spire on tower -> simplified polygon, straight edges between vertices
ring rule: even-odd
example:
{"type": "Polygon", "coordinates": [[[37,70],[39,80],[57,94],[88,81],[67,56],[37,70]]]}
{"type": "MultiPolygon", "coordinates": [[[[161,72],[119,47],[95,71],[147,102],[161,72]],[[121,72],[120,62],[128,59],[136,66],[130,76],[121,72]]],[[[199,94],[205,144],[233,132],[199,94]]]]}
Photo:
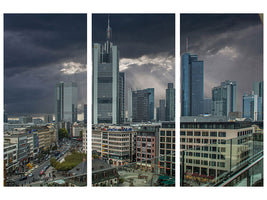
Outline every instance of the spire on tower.
{"type": "Polygon", "coordinates": [[[186,52],[188,52],[189,43],[188,38],[187,36],[186,38],[186,52]]]}
{"type": "Polygon", "coordinates": [[[108,21],[107,34],[107,40],[111,40],[111,30],[110,23],[109,14],[108,16],[108,21]]]}

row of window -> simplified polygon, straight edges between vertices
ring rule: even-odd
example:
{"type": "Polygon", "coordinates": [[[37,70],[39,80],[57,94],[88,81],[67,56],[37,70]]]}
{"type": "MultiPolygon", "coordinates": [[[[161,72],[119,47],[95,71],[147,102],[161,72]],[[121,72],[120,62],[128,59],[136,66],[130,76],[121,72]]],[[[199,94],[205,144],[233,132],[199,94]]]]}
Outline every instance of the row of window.
{"type": "Polygon", "coordinates": [[[251,130],[241,131],[237,133],[237,135],[238,137],[251,134],[253,133],[253,132],[252,128],[251,130]]]}
{"type": "Polygon", "coordinates": [[[160,142],[166,142],[171,143],[171,142],[175,143],[175,138],[171,138],[167,137],[166,138],[164,137],[160,137],[160,142]]]}
{"type": "Polygon", "coordinates": [[[221,154],[210,154],[206,153],[190,152],[186,152],[188,153],[187,156],[198,157],[207,158],[214,159],[225,160],[225,155],[221,154]]]}
{"type": "Polygon", "coordinates": [[[175,131],[160,131],[160,136],[175,136],[175,131]]]}
{"type": "Polygon", "coordinates": [[[204,131],[203,132],[197,131],[180,131],[180,136],[195,136],[210,137],[226,137],[226,132],[222,132],[210,131],[212,132],[204,131]]]}
{"type": "MultiPolygon", "coordinates": [[[[186,163],[189,164],[204,165],[209,166],[216,167],[216,161],[199,160],[196,159],[186,159],[186,163]]],[[[225,167],[225,162],[217,162],[217,167],[225,167]]]]}

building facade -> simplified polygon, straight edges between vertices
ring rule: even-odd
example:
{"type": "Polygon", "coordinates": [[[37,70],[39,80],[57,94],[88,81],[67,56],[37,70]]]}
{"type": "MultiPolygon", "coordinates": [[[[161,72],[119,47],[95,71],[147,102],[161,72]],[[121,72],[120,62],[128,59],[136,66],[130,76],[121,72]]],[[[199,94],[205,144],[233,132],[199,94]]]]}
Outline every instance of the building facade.
{"type": "Polygon", "coordinates": [[[135,142],[136,132],[130,127],[112,126],[109,126],[105,127],[97,127],[93,128],[92,133],[92,151],[95,151],[99,153],[102,159],[104,159],[108,161],[112,164],[118,166],[120,166],[135,161],[135,142]]]}
{"type": "Polygon", "coordinates": [[[104,45],[97,43],[93,44],[93,86],[92,113],[92,123],[95,124],[104,123],[115,124],[119,123],[119,63],[119,54],[118,47],[112,43],[111,38],[111,29],[108,19],[107,39],[104,45]]]}
{"type": "Polygon", "coordinates": [[[150,93],[147,89],[143,90],[132,91],[131,98],[132,96],[132,105],[130,105],[131,109],[132,117],[132,122],[148,122],[149,120],[149,99],[150,93]]]}
{"type": "Polygon", "coordinates": [[[242,108],[243,118],[249,118],[253,120],[254,121],[262,120],[262,97],[260,97],[257,95],[256,94],[248,95],[245,94],[243,97],[243,106],[242,108]]]}
{"type": "Polygon", "coordinates": [[[168,83],[168,88],[166,90],[166,110],[165,114],[166,114],[165,120],[168,121],[175,121],[175,88],[173,88],[173,83],[168,83]]]}
{"type": "Polygon", "coordinates": [[[244,122],[230,122],[224,121],[216,122],[180,122],[180,142],[181,176],[187,179],[192,179],[192,177],[199,178],[198,180],[206,182],[220,176],[223,173],[231,171],[231,169],[249,157],[251,153],[251,137],[254,131],[254,127],[252,127],[250,123],[244,122]]]}
{"type": "Polygon", "coordinates": [[[57,84],[56,83],[55,92],[55,118],[56,122],[60,122],[62,121],[69,122],[73,123],[73,122],[77,121],[77,84],[73,82],[61,82],[57,84]]]}
{"type": "Polygon", "coordinates": [[[203,114],[203,107],[204,87],[204,65],[203,61],[198,60],[198,56],[196,55],[190,55],[190,53],[186,53],[182,55],[181,70],[181,116],[197,116],[201,114],[203,114]]]}
{"type": "Polygon", "coordinates": [[[159,154],[158,169],[160,174],[172,177],[175,177],[175,122],[162,122],[161,128],[159,130],[159,154]]]}
{"type": "Polygon", "coordinates": [[[165,107],[166,104],[165,99],[160,99],[159,102],[159,119],[157,120],[161,121],[165,121],[166,119],[165,120],[166,116],[166,111],[165,113],[166,109],[166,105],[165,107]]]}
{"type": "Polygon", "coordinates": [[[237,112],[237,86],[236,81],[232,81],[226,80],[227,81],[221,83],[221,85],[212,89],[212,115],[215,116],[229,116],[229,113],[237,112]]]}
{"type": "Polygon", "coordinates": [[[137,166],[145,170],[151,171],[152,172],[156,172],[157,166],[156,159],[155,159],[158,155],[158,143],[159,139],[158,137],[160,125],[142,125],[141,124],[140,129],[137,130],[136,141],[136,160],[137,166]]]}
{"type": "Polygon", "coordinates": [[[123,72],[119,72],[119,124],[123,124],[125,120],[125,73],[123,72]]]}

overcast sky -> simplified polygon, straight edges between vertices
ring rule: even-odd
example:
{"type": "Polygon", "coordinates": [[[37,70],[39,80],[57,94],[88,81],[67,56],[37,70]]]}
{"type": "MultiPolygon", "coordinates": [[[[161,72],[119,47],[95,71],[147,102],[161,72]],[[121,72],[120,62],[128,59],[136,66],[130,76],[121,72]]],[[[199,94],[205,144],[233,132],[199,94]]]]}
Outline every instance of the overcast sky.
{"type": "Polygon", "coordinates": [[[6,14],[4,16],[4,96],[5,110],[9,113],[54,113],[54,102],[55,84],[61,81],[75,81],[78,85],[78,105],[79,113],[83,112],[83,106],[87,101],[86,67],[87,59],[87,14],[6,14]]]}
{"type": "Polygon", "coordinates": [[[228,80],[237,81],[237,86],[238,98],[237,100],[238,110],[241,111],[243,93],[252,91],[252,83],[255,81],[263,81],[263,25],[258,14],[204,14],[182,14],[180,18],[181,26],[180,44],[181,54],[185,53],[186,45],[186,37],[188,37],[189,43],[189,52],[192,54],[197,54],[200,60],[204,60],[204,96],[210,98],[211,98],[212,87],[219,86],[221,82],[228,80]]]}
{"type": "MultiPolygon", "coordinates": [[[[165,91],[169,82],[175,83],[175,14],[110,14],[110,25],[112,29],[112,40],[115,45],[117,45],[120,53],[120,63],[119,67],[121,71],[126,73],[126,93],[129,88],[138,89],[155,88],[155,105],[158,105],[159,99],[165,99],[165,91]]],[[[93,43],[104,43],[106,39],[106,31],[108,20],[108,14],[93,14],[92,21],[92,31],[93,43]]]]}

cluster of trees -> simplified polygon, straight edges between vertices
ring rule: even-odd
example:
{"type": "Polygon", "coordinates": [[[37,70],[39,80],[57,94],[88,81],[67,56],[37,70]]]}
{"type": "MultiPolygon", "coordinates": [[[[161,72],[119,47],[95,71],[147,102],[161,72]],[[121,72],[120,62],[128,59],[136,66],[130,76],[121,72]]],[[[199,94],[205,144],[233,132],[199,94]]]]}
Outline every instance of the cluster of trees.
{"type": "Polygon", "coordinates": [[[51,158],[50,161],[51,166],[53,166],[56,170],[61,171],[68,171],[72,169],[83,161],[84,157],[86,160],[87,156],[85,153],[84,153],[73,151],[72,154],[66,156],[64,161],[61,163],[56,160],[55,157],[51,158]]]}
{"type": "Polygon", "coordinates": [[[58,130],[58,136],[60,140],[66,137],[67,138],[69,138],[69,135],[67,130],[65,129],[67,128],[62,128],[58,130]]]}

